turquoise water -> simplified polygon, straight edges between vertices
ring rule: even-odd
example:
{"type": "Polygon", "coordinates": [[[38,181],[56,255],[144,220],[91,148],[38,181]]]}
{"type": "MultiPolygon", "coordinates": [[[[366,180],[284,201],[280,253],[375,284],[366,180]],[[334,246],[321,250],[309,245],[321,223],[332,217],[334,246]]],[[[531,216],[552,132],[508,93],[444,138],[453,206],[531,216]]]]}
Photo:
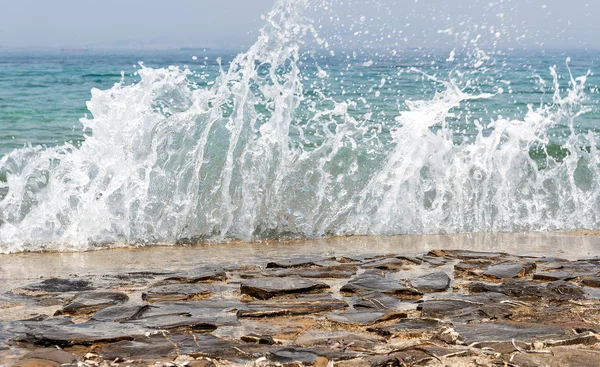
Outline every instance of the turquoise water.
{"type": "Polygon", "coordinates": [[[600,52],[482,50],[477,38],[449,50],[376,48],[372,42],[356,51],[352,42],[336,48],[320,37],[305,13],[306,7],[319,2],[280,0],[267,17],[255,44],[243,51],[49,52],[0,52],[0,253],[39,250],[85,250],[104,246],[170,244],[280,238],[309,238],[342,235],[375,235],[600,229],[600,101],[598,67],[600,52]]]}
{"type": "MultiPolygon", "coordinates": [[[[219,70],[218,57],[226,66],[239,52],[227,51],[189,51],[171,50],[134,52],[114,51],[66,52],[17,51],[0,53],[0,156],[29,144],[48,146],[60,145],[68,141],[80,144],[85,134],[78,120],[90,113],[86,107],[92,88],[107,89],[120,82],[122,71],[126,85],[140,80],[135,74],[139,61],[150,67],[163,68],[173,65],[181,67],[188,66],[195,74],[192,79],[202,88],[213,81],[219,70]]],[[[428,51],[407,50],[394,57],[386,57],[378,60],[376,56],[347,60],[351,52],[341,53],[336,57],[326,56],[309,57],[305,55],[308,80],[304,81],[306,95],[311,95],[311,85],[321,80],[315,76],[312,67],[316,61],[326,69],[331,78],[327,82],[326,93],[336,100],[366,98],[370,107],[358,107],[352,114],[358,115],[370,112],[378,122],[394,126],[393,118],[406,107],[403,101],[430,98],[440,85],[424,80],[412,68],[431,74],[443,75],[461,66],[459,62],[446,63],[447,53],[428,51]],[[386,78],[386,84],[380,88],[381,78],[386,78]],[[363,64],[372,60],[374,64],[367,67],[363,64]]],[[[568,57],[572,59],[570,66],[574,76],[585,75],[588,70],[597,71],[600,64],[600,51],[561,50],[541,52],[515,52],[496,57],[483,75],[477,75],[478,87],[485,92],[495,93],[500,86],[506,92],[494,98],[470,103],[457,113],[455,127],[457,139],[475,134],[474,126],[463,119],[468,115],[468,121],[478,118],[486,123],[500,115],[511,118],[523,119],[528,106],[551,102],[552,96],[550,67],[556,65],[562,73],[561,87],[568,88],[565,62],[568,57]],[[540,85],[540,78],[546,81],[546,86],[540,85]]],[[[593,73],[588,79],[585,104],[592,110],[578,118],[576,127],[582,131],[600,129],[600,111],[598,87],[600,83],[600,74],[593,73]]],[[[565,125],[555,127],[557,136],[566,133],[568,129],[565,125]]]]}

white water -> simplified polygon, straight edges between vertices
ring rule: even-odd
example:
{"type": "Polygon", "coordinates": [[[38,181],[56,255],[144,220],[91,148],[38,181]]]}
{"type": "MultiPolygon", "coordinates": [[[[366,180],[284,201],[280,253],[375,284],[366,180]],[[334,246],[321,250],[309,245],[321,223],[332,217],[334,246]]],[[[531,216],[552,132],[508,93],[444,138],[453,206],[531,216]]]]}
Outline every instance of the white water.
{"type": "Polygon", "coordinates": [[[309,0],[277,1],[256,43],[224,70],[209,89],[198,88],[188,80],[189,70],[141,68],[141,81],[134,85],[118,84],[106,91],[93,89],[88,108],[94,117],[81,122],[94,133],[79,147],[27,148],[14,151],[0,160],[0,171],[6,174],[5,196],[0,202],[0,252],[46,249],[84,250],[98,244],[144,244],[291,236],[311,237],[332,235],[510,231],[531,231],[599,227],[600,177],[596,135],[572,133],[562,148],[569,152],[561,162],[547,157],[542,170],[530,156],[530,149],[549,144],[548,130],[559,123],[572,127],[575,117],[587,111],[583,108],[585,76],[571,80],[571,90],[561,96],[557,84],[553,104],[531,107],[523,120],[496,119],[485,131],[482,126],[474,141],[457,144],[447,123],[453,109],[470,100],[495,98],[490,94],[471,95],[454,83],[454,73],[441,82],[446,86],[430,100],[406,101],[409,110],[399,113],[390,139],[383,139],[369,120],[357,121],[347,112],[351,101],[313,104],[306,100],[299,59],[301,41],[317,34],[302,13],[309,0]],[[323,141],[314,149],[307,142],[316,136],[323,141]]]}

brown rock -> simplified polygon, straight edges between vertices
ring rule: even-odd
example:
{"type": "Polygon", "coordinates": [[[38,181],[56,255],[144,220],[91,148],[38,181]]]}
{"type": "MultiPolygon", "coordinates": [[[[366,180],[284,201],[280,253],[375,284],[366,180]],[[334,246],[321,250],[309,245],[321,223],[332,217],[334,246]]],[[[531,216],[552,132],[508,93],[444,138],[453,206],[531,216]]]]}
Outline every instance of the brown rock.
{"type": "Polygon", "coordinates": [[[278,296],[289,294],[314,292],[323,290],[329,288],[328,284],[298,277],[288,277],[284,278],[274,277],[268,278],[257,278],[243,281],[240,288],[241,293],[260,299],[265,300],[278,296]]]}
{"type": "Polygon", "coordinates": [[[236,315],[241,318],[261,318],[268,317],[291,316],[313,314],[321,312],[344,309],[348,306],[346,302],[336,299],[329,295],[309,294],[299,295],[294,298],[277,299],[251,302],[241,306],[236,315]]]}
{"type": "Polygon", "coordinates": [[[409,284],[414,288],[423,293],[430,293],[441,292],[445,291],[449,288],[451,280],[448,275],[444,272],[437,272],[421,276],[416,278],[410,279],[409,284]]]}
{"type": "Polygon", "coordinates": [[[419,298],[423,294],[415,289],[406,286],[397,281],[391,280],[375,274],[365,273],[352,279],[340,289],[341,292],[346,293],[381,292],[390,295],[412,299],[413,298],[419,298]]]}
{"type": "Polygon", "coordinates": [[[534,272],[536,268],[536,264],[529,262],[520,262],[516,263],[512,262],[504,262],[506,263],[495,264],[491,265],[484,271],[483,276],[492,279],[498,279],[502,280],[505,279],[522,278],[534,272]]]}

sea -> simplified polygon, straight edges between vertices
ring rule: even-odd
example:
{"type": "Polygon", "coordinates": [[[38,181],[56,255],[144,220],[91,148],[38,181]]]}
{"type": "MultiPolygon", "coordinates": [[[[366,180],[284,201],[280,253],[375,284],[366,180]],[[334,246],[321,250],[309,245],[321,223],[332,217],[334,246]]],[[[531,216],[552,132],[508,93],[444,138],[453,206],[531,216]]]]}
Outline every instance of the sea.
{"type": "Polygon", "coordinates": [[[57,50],[0,50],[0,253],[47,250],[78,251],[116,246],[201,243],[291,238],[322,238],[331,236],[554,231],[600,228],[600,67],[600,51],[576,49],[453,47],[368,47],[327,45],[296,12],[274,6],[255,44],[243,50],[198,49],[61,51],[57,50]]]}

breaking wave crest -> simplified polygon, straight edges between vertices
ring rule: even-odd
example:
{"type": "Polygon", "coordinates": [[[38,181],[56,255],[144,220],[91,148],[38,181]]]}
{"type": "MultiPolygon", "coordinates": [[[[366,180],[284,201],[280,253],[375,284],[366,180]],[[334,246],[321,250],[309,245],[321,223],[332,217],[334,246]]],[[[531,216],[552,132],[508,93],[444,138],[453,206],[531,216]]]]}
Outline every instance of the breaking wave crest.
{"type": "MultiPolygon", "coordinates": [[[[191,70],[174,67],[159,69],[141,67],[138,84],[119,83],[109,90],[94,89],[88,107],[93,117],[81,122],[91,133],[80,146],[28,147],[14,151],[0,159],[0,252],[35,250],[84,250],[101,244],[145,244],[284,237],[313,237],[335,235],[557,230],[598,227],[600,215],[600,164],[595,133],[575,130],[574,120],[585,111],[585,76],[570,79],[570,89],[561,93],[555,68],[551,69],[556,89],[551,103],[530,107],[523,119],[496,118],[484,126],[480,118],[468,122],[477,128],[471,139],[458,140],[450,123],[454,111],[470,101],[494,99],[497,94],[481,92],[457,82],[461,74],[451,72],[444,80],[422,73],[440,87],[431,99],[405,101],[389,130],[369,118],[359,118],[349,112],[357,101],[337,100],[307,86],[299,55],[303,37],[319,37],[304,13],[307,0],[279,1],[268,16],[257,42],[247,52],[239,54],[227,69],[222,68],[213,85],[201,88],[190,79],[191,70]],[[570,133],[556,145],[549,132],[558,125],[569,127],[570,133]]],[[[322,78],[327,73],[316,65],[314,74],[322,78]]]]}

